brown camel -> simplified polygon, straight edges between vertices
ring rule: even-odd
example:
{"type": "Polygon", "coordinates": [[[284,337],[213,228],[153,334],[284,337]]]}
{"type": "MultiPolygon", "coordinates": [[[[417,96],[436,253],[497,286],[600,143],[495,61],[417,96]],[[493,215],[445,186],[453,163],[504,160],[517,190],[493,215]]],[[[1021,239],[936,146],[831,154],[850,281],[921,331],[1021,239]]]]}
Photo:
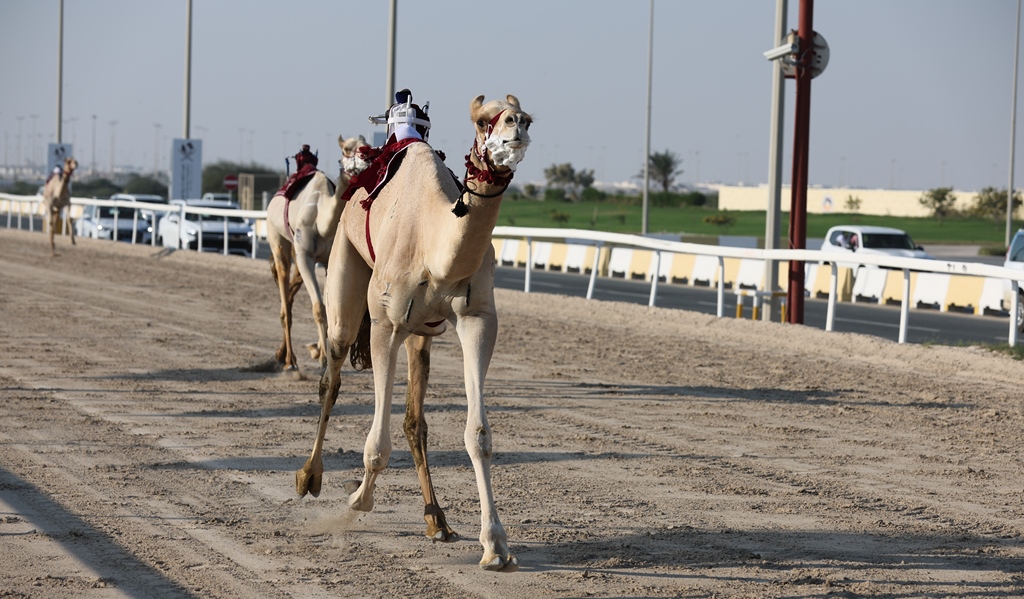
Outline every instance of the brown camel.
{"type": "MultiPolygon", "coordinates": [[[[364,446],[365,477],[349,498],[350,509],[372,511],[375,481],[386,467],[391,453],[390,422],[392,397],[398,351],[404,341],[408,357],[408,387],[404,428],[414,460],[425,505],[426,535],[434,540],[447,541],[457,539],[436,499],[427,462],[427,425],[422,408],[428,380],[431,338],[444,332],[452,322],[462,347],[468,411],[464,440],[475,470],[481,506],[482,569],[508,571],[518,569],[518,561],[509,551],[507,536],[496,511],[490,476],[492,441],[483,401],[484,380],[494,346],[498,327],[493,295],[494,257],[491,236],[505,189],[530,140],[527,130],[532,120],[513,95],[483,104],[484,95],[472,100],[469,113],[476,127],[475,143],[467,159],[466,193],[462,193],[445,164],[426,143],[409,144],[401,167],[365,211],[354,205],[343,212],[341,229],[335,239],[326,281],[329,359],[320,383],[321,414],[311,456],[296,474],[297,493],[319,495],[323,473],[322,450],[328,419],[339,392],[341,363],[353,347],[367,341],[360,328],[366,313],[369,319],[368,335],[375,385],[375,406],[373,424],[364,446]]],[[[353,200],[368,198],[361,189],[353,200]]]]}
{"type": "MultiPolygon", "coordinates": [[[[72,157],[67,157],[64,162],[61,172],[48,179],[43,189],[44,223],[48,225],[51,254],[55,254],[55,232],[60,222],[61,212],[65,209],[70,207],[70,183],[72,175],[78,165],[77,161],[72,157]]],[[[69,225],[72,246],[76,244],[74,227],[69,225]]]]}
{"type": "Polygon", "coordinates": [[[337,189],[332,194],[329,179],[318,170],[301,191],[289,202],[283,195],[274,195],[267,209],[267,238],[272,254],[272,273],[279,289],[281,304],[280,318],[283,331],[283,341],[276,353],[276,359],[287,369],[297,369],[297,360],[293,349],[291,332],[293,299],[300,286],[304,284],[312,304],[312,310],[319,334],[318,344],[308,346],[312,357],[319,360],[322,369],[327,365],[325,348],[327,323],[322,294],[315,272],[316,263],[327,265],[331,248],[345,203],[340,196],[348,186],[349,179],[365,167],[358,154],[359,147],[369,146],[362,136],[346,139],[339,135],[338,143],[342,150],[341,167],[337,189]],[[292,279],[293,258],[297,271],[292,279]],[[285,219],[285,208],[289,213],[285,219]]]}

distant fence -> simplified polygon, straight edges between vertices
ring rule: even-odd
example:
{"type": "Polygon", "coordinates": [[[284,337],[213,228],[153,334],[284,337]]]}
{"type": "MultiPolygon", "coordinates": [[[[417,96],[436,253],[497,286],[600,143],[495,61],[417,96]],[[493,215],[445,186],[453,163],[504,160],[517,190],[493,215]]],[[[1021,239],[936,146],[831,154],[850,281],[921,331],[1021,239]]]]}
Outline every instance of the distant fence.
{"type": "MultiPolygon", "coordinates": [[[[770,250],[697,244],[600,231],[497,226],[492,233],[497,263],[525,268],[524,292],[531,292],[531,271],[538,269],[590,274],[587,298],[592,298],[597,276],[643,279],[650,282],[649,306],[655,306],[659,282],[712,286],[717,287],[717,316],[724,317],[726,287],[734,289],[739,303],[747,290],[766,298],[779,289],[767,290],[765,283],[769,264],[800,260],[805,263],[805,290],[813,297],[827,296],[828,302],[825,331],[832,331],[837,301],[900,303],[899,342],[905,344],[910,306],[927,305],[943,310],[956,309],[981,314],[1002,309],[1003,297],[1010,295],[1008,343],[1016,346],[1018,334],[1015,316],[1019,306],[1019,291],[1024,271],[986,264],[859,254],[841,255],[814,250],[770,250]]],[[[90,204],[113,205],[142,210],[204,214],[240,216],[255,220],[255,231],[265,230],[266,211],[184,208],[174,205],[72,198],[72,209],[90,204]]],[[[0,194],[0,222],[22,229],[22,218],[38,214],[41,197],[0,194]]],[[[780,268],[780,288],[786,288],[786,269],[780,268]]],[[[259,233],[253,235],[253,258],[258,247],[259,233]]]]}

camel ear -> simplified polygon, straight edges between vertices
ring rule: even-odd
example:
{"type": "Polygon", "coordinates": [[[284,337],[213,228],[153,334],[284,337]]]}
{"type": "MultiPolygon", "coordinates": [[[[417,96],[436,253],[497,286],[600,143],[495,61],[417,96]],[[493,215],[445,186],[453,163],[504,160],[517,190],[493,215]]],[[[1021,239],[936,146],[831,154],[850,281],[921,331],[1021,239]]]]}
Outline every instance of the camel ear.
{"type": "Polygon", "coordinates": [[[365,145],[368,143],[363,135],[359,135],[358,138],[357,138],[360,145],[365,145]]]}
{"type": "Polygon", "coordinates": [[[521,109],[519,101],[516,96],[509,94],[506,98],[508,103],[518,110],[521,109]]]}
{"type": "Polygon", "coordinates": [[[339,134],[338,139],[338,143],[339,147],[344,147],[345,139],[346,139],[344,135],[343,134],[339,134]]]}
{"type": "Polygon", "coordinates": [[[478,110],[482,107],[485,96],[483,95],[479,95],[470,102],[470,108],[471,120],[475,120],[474,116],[478,110]]]}

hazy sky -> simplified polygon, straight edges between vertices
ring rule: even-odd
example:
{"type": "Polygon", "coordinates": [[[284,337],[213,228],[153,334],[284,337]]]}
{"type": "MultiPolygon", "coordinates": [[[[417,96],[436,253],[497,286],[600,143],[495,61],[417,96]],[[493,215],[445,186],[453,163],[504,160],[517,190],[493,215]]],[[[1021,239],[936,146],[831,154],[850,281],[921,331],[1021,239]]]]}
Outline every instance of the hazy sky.
{"type": "MultiPolygon", "coordinates": [[[[810,183],[814,184],[925,189],[946,185],[965,190],[1008,185],[1016,8],[1013,0],[818,0],[813,23],[832,50],[828,69],[812,83],[810,183]]],[[[532,143],[516,182],[542,181],[544,167],[563,162],[594,170],[598,181],[627,181],[642,170],[645,132],[649,2],[641,0],[398,1],[396,86],[411,88],[418,103],[430,101],[431,144],[447,153],[447,165],[460,174],[473,135],[467,105],[478,93],[494,99],[512,93],[535,118],[532,143]]],[[[373,136],[366,117],[384,110],[389,1],[385,0],[193,0],[191,134],[204,140],[204,163],[224,159],[278,166],[304,142],[320,150],[321,169],[336,175],[337,134],[373,136]]],[[[683,158],[684,182],[761,183],[767,181],[772,67],[761,53],[773,46],[774,0],[655,0],[652,151],[670,150],[683,158]]],[[[66,0],[64,11],[63,142],[72,142],[82,167],[109,168],[113,142],[116,164],[167,169],[171,140],[184,134],[186,0],[66,0]]],[[[59,0],[0,0],[0,128],[4,133],[4,162],[27,161],[35,141],[37,161],[42,161],[46,143],[56,141],[59,0]]],[[[790,180],[793,128],[793,81],[787,82],[784,178],[790,180]]],[[[1024,147],[1016,155],[1016,180],[1024,184],[1024,147]]],[[[789,0],[789,28],[796,29],[799,0],[789,0]]]]}

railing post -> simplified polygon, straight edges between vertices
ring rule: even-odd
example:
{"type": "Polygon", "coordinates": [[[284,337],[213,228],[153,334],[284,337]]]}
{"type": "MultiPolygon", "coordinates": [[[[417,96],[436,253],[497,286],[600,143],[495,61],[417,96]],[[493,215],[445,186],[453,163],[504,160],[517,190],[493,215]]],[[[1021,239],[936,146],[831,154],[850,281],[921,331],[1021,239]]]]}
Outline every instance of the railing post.
{"type": "Polygon", "coordinates": [[[526,237],[527,246],[526,269],[524,280],[524,292],[529,294],[531,285],[532,261],[532,241],[531,237],[526,237]]]}
{"type": "Polygon", "coordinates": [[[901,315],[899,331],[899,338],[898,342],[902,344],[906,342],[907,330],[909,314],[909,308],[911,300],[910,295],[910,273],[909,269],[903,268],[903,288],[901,308],[901,315]]]}
{"type": "MultiPolygon", "coordinates": [[[[118,241],[119,228],[118,226],[119,212],[120,208],[119,206],[115,206],[118,210],[113,212],[114,216],[113,220],[112,241],[118,241]]],[[[70,205],[67,209],[68,212],[70,212],[70,205]]]]}
{"type": "Polygon", "coordinates": [[[717,309],[717,317],[722,318],[724,314],[724,256],[718,256],[718,286],[717,309]]]}
{"type": "Polygon", "coordinates": [[[837,295],[837,288],[838,268],[837,263],[833,261],[830,264],[831,269],[830,290],[827,310],[826,325],[825,331],[829,332],[833,332],[833,327],[837,295]]]}
{"type": "Polygon", "coordinates": [[[656,297],[658,284],[660,276],[661,259],[662,255],[660,250],[656,252],[656,268],[652,280],[648,306],[651,307],[655,306],[656,297]]]}
{"type": "Polygon", "coordinates": [[[132,230],[132,237],[131,241],[132,245],[136,245],[138,226],[138,220],[139,212],[137,209],[133,209],[132,230]]]}
{"type": "Polygon", "coordinates": [[[223,215],[223,255],[227,256],[229,253],[228,224],[228,217],[223,215]]]}
{"type": "MultiPolygon", "coordinates": [[[[184,230],[186,219],[186,215],[185,211],[186,207],[183,203],[180,208],[177,236],[176,249],[182,249],[182,233],[184,230]]],[[[199,235],[197,242],[197,250],[201,252],[202,242],[202,224],[200,219],[199,235]]]]}
{"type": "Polygon", "coordinates": [[[592,269],[587,292],[586,299],[592,299],[596,281],[599,265],[601,250],[603,246],[603,242],[598,242],[595,248],[595,252],[592,265],[592,269]]]}
{"type": "Polygon", "coordinates": [[[1015,279],[1010,281],[1012,292],[1009,332],[1008,339],[1008,344],[1012,347],[1016,346],[1018,334],[1017,323],[1017,315],[1019,308],[1019,282],[1015,279]]]}

